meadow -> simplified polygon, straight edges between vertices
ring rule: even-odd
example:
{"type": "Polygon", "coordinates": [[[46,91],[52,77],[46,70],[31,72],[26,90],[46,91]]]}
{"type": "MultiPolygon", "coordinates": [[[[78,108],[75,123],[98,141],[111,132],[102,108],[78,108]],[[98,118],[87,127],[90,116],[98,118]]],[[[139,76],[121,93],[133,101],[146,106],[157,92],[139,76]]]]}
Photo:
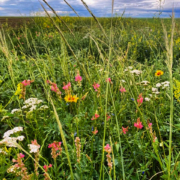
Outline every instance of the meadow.
{"type": "Polygon", "coordinates": [[[165,19],[156,18],[146,19],[125,18],[121,15],[113,18],[94,18],[72,17],[36,17],[31,21],[13,28],[5,23],[0,30],[0,139],[0,180],[59,180],[63,179],[80,180],[158,180],[163,179],[173,180],[180,179],[180,68],[180,19],[169,18],[165,19]]]}

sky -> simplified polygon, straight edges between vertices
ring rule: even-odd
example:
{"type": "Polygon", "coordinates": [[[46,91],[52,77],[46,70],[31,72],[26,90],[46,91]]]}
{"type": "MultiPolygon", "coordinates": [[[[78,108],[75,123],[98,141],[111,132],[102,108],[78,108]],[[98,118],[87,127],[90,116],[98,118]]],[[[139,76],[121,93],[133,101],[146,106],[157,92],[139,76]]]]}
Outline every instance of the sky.
{"type": "MultiPolygon", "coordinates": [[[[170,17],[174,6],[175,16],[176,18],[180,18],[180,0],[161,0],[161,6],[159,0],[114,0],[114,16],[121,16],[124,10],[125,12],[124,16],[127,17],[142,18],[159,17],[159,12],[162,12],[160,17],[170,17]]],[[[39,15],[43,16],[45,14],[40,4],[41,1],[44,4],[42,0],[0,0],[0,16],[30,16],[39,15]]],[[[95,16],[100,17],[107,17],[111,16],[112,4],[112,0],[84,0],[95,16]]],[[[62,0],[46,0],[54,9],[59,15],[67,16],[77,16],[68,5],[62,0]]],[[[66,0],[76,11],[80,16],[86,17],[91,16],[82,3],[81,0],[66,0]]],[[[49,13],[51,13],[50,9],[45,5],[49,13]]]]}

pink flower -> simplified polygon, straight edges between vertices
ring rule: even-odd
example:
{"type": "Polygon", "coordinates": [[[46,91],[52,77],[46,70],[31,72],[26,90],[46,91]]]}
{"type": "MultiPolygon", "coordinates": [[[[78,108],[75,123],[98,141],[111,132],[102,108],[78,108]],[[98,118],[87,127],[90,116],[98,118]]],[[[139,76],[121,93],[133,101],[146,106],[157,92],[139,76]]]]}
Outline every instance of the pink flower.
{"type": "Polygon", "coordinates": [[[23,85],[23,86],[27,86],[30,85],[31,81],[32,80],[25,80],[21,82],[23,85]]]}
{"type": "Polygon", "coordinates": [[[152,125],[152,123],[149,123],[148,126],[150,129],[152,125]]]}
{"type": "Polygon", "coordinates": [[[96,92],[98,88],[99,90],[100,84],[94,82],[93,86],[95,90],[96,92]]]}
{"type": "Polygon", "coordinates": [[[138,104],[139,107],[143,102],[143,100],[142,93],[141,93],[138,98],[137,100],[138,104]]]}
{"type": "Polygon", "coordinates": [[[111,148],[108,143],[104,148],[104,149],[106,152],[112,149],[111,148]]]}
{"type": "Polygon", "coordinates": [[[71,83],[70,82],[62,88],[65,90],[69,90],[71,87],[71,83]]]}
{"type": "Polygon", "coordinates": [[[122,127],[123,133],[126,134],[128,130],[128,126],[127,128],[122,127]]]}
{"type": "Polygon", "coordinates": [[[99,118],[99,114],[95,113],[95,116],[92,117],[91,120],[97,120],[95,119],[99,118]]]}
{"type": "Polygon", "coordinates": [[[107,121],[112,117],[107,114],[106,117],[107,117],[107,121]]]}
{"type": "Polygon", "coordinates": [[[120,87],[122,88],[118,90],[122,93],[126,92],[125,88],[124,87],[120,87]]]}
{"type": "Polygon", "coordinates": [[[98,132],[97,128],[96,127],[94,131],[91,132],[94,134],[95,136],[98,132]]]}
{"type": "Polygon", "coordinates": [[[134,123],[134,126],[138,128],[136,129],[142,129],[143,127],[142,122],[140,122],[140,118],[138,118],[137,121],[137,123],[134,123]]]}
{"type": "Polygon", "coordinates": [[[21,153],[19,154],[20,158],[24,158],[25,156],[25,155],[21,153]]]}
{"type": "Polygon", "coordinates": [[[75,81],[79,82],[82,81],[82,78],[78,73],[76,77],[75,76],[75,81]]]}
{"type": "Polygon", "coordinates": [[[107,82],[111,83],[111,81],[112,83],[111,78],[107,78],[106,81],[107,82]]]}

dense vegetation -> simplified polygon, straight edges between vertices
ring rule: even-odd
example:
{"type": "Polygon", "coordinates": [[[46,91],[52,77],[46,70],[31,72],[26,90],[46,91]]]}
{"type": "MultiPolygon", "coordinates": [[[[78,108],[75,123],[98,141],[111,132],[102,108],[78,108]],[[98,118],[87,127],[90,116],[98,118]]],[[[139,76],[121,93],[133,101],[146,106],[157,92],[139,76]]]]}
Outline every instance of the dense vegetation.
{"type": "Polygon", "coordinates": [[[92,18],[64,17],[60,19],[36,17],[33,21],[17,28],[11,28],[6,24],[0,31],[0,133],[1,140],[0,145],[0,179],[8,180],[17,179],[52,179],[56,180],[65,179],[87,180],[96,179],[138,180],[155,179],[179,179],[180,163],[179,151],[180,123],[180,70],[179,66],[180,52],[180,19],[175,19],[176,27],[171,26],[173,20],[156,18],[150,19],[138,19],[118,17],[110,18],[97,18],[102,27],[92,18]]]}

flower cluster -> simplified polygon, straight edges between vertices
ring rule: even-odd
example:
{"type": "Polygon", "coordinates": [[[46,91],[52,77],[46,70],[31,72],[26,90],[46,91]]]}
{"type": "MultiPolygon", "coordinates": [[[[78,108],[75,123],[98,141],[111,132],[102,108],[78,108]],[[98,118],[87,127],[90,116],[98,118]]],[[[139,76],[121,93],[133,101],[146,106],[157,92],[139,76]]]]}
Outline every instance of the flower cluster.
{"type": "Polygon", "coordinates": [[[123,132],[125,135],[128,131],[128,127],[124,128],[123,126],[122,128],[123,132]]]}
{"type": "Polygon", "coordinates": [[[136,123],[134,123],[134,126],[138,129],[142,129],[143,128],[142,121],[141,123],[140,118],[138,118],[136,123]]]}
{"type": "Polygon", "coordinates": [[[75,77],[75,81],[78,82],[78,85],[81,86],[82,76],[81,78],[80,73],[78,69],[77,72],[77,73],[75,77]]]}
{"type": "Polygon", "coordinates": [[[57,157],[57,156],[61,155],[62,151],[61,142],[58,142],[54,141],[53,143],[49,144],[48,148],[51,148],[51,154],[53,159],[55,160],[57,157]]]}
{"type": "Polygon", "coordinates": [[[107,155],[106,155],[109,169],[109,174],[111,174],[112,167],[111,156],[110,154],[112,151],[111,147],[110,147],[108,143],[104,148],[104,151],[108,153],[107,155]]]}
{"type": "Polygon", "coordinates": [[[35,161],[36,159],[34,166],[35,166],[35,170],[36,178],[38,178],[39,172],[38,174],[38,169],[39,155],[39,150],[40,146],[37,142],[37,140],[31,141],[31,144],[28,145],[30,149],[30,153],[35,153],[35,161]]]}
{"type": "Polygon", "coordinates": [[[21,109],[13,109],[11,112],[11,114],[18,113],[16,112],[21,112],[21,109]]]}
{"type": "Polygon", "coordinates": [[[180,81],[179,81],[175,79],[174,78],[175,83],[173,88],[174,90],[174,96],[179,103],[180,101],[180,81]]]}
{"type": "Polygon", "coordinates": [[[97,111],[96,111],[95,115],[91,118],[91,120],[95,120],[100,117],[99,116],[99,115],[97,111]]]}
{"type": "Polygon", "coordinates": [[[32,176],[33,175],[28,175],[27,168],[26,169],[25,165],[22,160],[25,156],[25,155],[21,153],[17,155],[17,160],[15,159],[11,160],[15,163],[17,163],[6,172],[16,172],[14,173],[18,176],[21,176],[22,178],[22,180],[31,180],[32,176]]]}
{"type": "Polygon", "coordinates": [[[97,91],[97,97],[101,96],[100,95],[100,84],[94,82],[93,86],[95,91],[97,91]]]}
{"type": "Polygon", "coordinates": [[[30,108],[30,111],[28,112],[33,112],[31,111],[36,110],[38,104],[42,103],[44,101],[40,100],[36,99],[38,98],[30,98],[26,100],[25,100],[24,104],[26,104],[21,108],[23,109],[30,108]]]}
{"type": "MultiPolygon", "coordinates": [[[[48,169],[52,167],[52,164],[48,165],[50,166],[44,165],[43,167],[46,173],[47,171],[48,173],[48,169]]],[[[50,178],[46,175],[48,174],[44,173],[44,178],[45,176],[44,180],[49,180],[50,178]]]]}
{"type": "Polygon", "coordinates": [[[21,98],[25,100],[26,90],[26,86],[30,85],[33,81],[34,83],[34,80],[25,80],[23,81],[17,85],[17,89],[15,93],[15,95],[19,95],[19,99],[21,99],[21,98]]]}
{"type": "Polygon", "coordinates": [[[8,130],[8,131],[4,133],[3,138],[2,142],[1,140],[0,143],[0,144],[4,144],[9,147],[18,147],[16,146],[17,140],[22,141],[23,141],[25,137],[24,136],[12,137],[9,136],[20,131],[23,131],[23,128],[21,127],[15,127],[14,129],[10,130],[8,130]]]}
{"type": "Polygon", "coordinates": [[[142,94],[143,93],[139,94],[137,101],[139,107],[143,102],[143,99],[142,94]]]}
{"type": "Polygon", "coordinates": [[[57,84],[52,82],[49,80],[47,80],[47,83],[51,85],[50,87],[52,92],[53,90],[61,100],[61,92],[57,86],[57,84]]]}
{"type": "Polygon", "coordinates": [[[76,150],[77,162],[80,163],[80,156],[81,150],[80,147],[81,149],[81,145],[80,138],[78,137],[76,137],[75,142],[76,150]]]}

